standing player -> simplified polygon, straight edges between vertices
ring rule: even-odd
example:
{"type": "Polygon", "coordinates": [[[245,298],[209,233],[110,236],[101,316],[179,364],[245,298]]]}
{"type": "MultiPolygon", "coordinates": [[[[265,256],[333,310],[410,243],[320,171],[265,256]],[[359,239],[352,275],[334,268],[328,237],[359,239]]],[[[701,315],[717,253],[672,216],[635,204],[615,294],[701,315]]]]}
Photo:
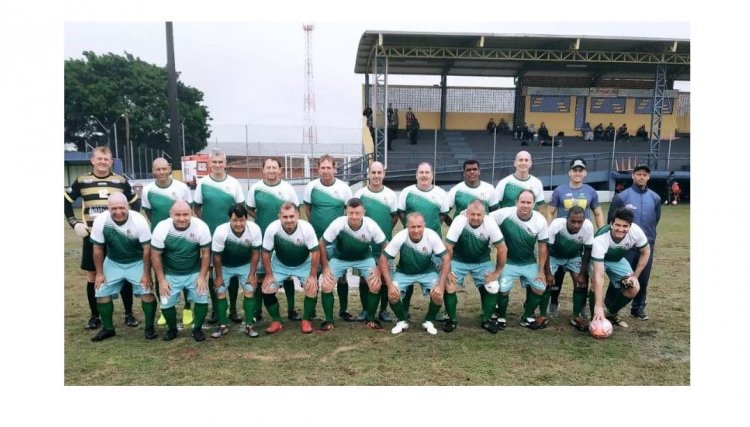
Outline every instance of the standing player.
{"type": "Polygon", "coordinates": [[[175,306],[183,289],[188,289],[188,299],[194,303],[194,318],[192,335],[196,341],[204,341],[205,337],[201,329],[208,310],[208,274],[210,259],[211,234],[207,225],[198,218],[192,217],[190,206],[186,201],[177,200],[170,210],[170,218],[160,222],[154,230],[151,242],[151,256],[154,272],[160,287],[161,309],[167,321],[168,329],[162,340],[169,341],[178,336],[175,306]]]}
{"type": "MultiPolygon", "coordinates": [[[[236,179],[226,173],[226,155],[221,149],[213,148],[209,155],[209,175],[199,180],[194,195],[195,215],[201,219],[208,225],[211,235],[218,226],[226,222],[226,215],[230,207],[237,203],[244,203],[244,194],[240,184],[236,179]]],[[[229,283],[228,290],[230,301],[230,320],[239,324],[242,320],[237,311],[236,306],[238,291],[238,283],[229,283]]],[[[211,277],[209,277],[209,289],[212,305],[212,313],[207,323],[213,324],[217,322],[215,286],[214,288],[211,277]]]]}
{"type": "Polygon", "coordinates": [[[526,151],[519,151],[514,160],[515,172],[500,180],[495,189],[501,208],[516,206],[517,198],[521,191],[527,189],[532,191],[534,196],[534,205],[543,215],[546,210],[542,208],[545,202],[542,182],[530,173],[532,162],[530,153],[526,151]]]}
{"type": "MultiPolygon", "coordinates": [[[[165,159],[160,157],[155,159],[152,164],[152,173],[155,181],[146,185],[142,191],[142,204],[145,214],[149,221],[152,233],[158,223],[165,219],[169,218],[169,211],[171,207],[176,200],[183,200],[192,205],[192,198],[188,186],[182,182],[171,177],[172,167],[165,159]]],[[[187,326],[193,323],[193,315],[190,304],[187,300],[187,292],[184,291],[185,307],[182,313],[183,319],[183,325],[187,326]]],[[[166,325],[166,320],[161,314],[157,324],[162,325],[166,325]]],[[[158,296],[158,286],[156,289],[158,296]]]]}
{"type": "Polygon", "coordinates": [[[149,243],[151,236],[148,224],[143,216],[135,211],[131,212],[125,195],[121,193],[113,193],[107,201],[108,210],[97,216],[91,230],[91,240],[94,246],[93,255],[96,272],[95,281],[97,303],[104,327],[91,340],[100,341],[115,336],[115,330],[113,322],[113,307],[112,298],[116,298],[125,282],[129,282],[133,287],[135,295],[142,296],[142,305],[146,324],[145,339],[155,339],[154,323],[156,304],[153,294],[151,278],[151,267],[149,243]]]}
{"type": "MultiPolygon", "coordinates": [[[[281,166],[278,160],[274,158],[266,158],[263,164],[263,181],[256,182],[250,189],[247,196],[247,204],[250,216],[254,218],[256,223],[264,234],[270,223],[278,219],[279,209],[284,202],[291,202],[298,206],[299,202],[296,192],[289,183],[281,179],[281,166]]],[[[287,302],[287,312],[289,320],[296,321],[300,320],[299,314],[295,309],[295,292],[294,283],[290,278],[284,281],[283,286],[287,302]]],[[[255,320],[260,320],[262,316],[261,304],[256,304],[255,320]]],[[[255,291],[255,296],[259,302],[262,297],[262,290],[258,286],[255,291]]],[[[259,271],[259,281],[263,279],[265,272],[261,264],[259,271]]]]}
{"type": "Polygon", "coordinates": [[[550,295],[558,284],[558,277],[564,277],[565,270],[570,272],[574,287],[573,294],[573,318],[570,323],[580,331],[586,331],[586,322],[582,315],[588,291],[588,276],[594,233],[593,226],[589,219],[585,219],[583,208],[577,205],[570,208],[566,218],[558,218],[552,221],[549,227],[549,256],[545,266],[545,272],[547,288],[545,292],[544,299],[540,305],[540,315],[545,317],[547,304],[550,295]]]}
{"type": "MultiPolygon", "coordinates": [[[[337,218],[343,215],[346,203],[352,196],[351,190],[347,184],[335,177],[336,161],[328,154],[321,156],[318,162],[318,172],[321,177],[308,183],[305,189],[304,202],[307,217],[316,232],[317,240],[321,238],[327,227],[337,218]]],[[[348,284],[345,276],[342,276],[337,285],[337,293],[340,303],[339,316],[346,321],[354,321],[355,317],[348,313],[348,284]]]]}
{"type": "Polygon", "coordinates": [[[392,308],[398,319],[397,324],[390,330],[394,334],[398,334],[409,327],[408,316],[411,292],[407,293],[407,289],[413,288],[414,283],[419,283],[422,289],[423,295],[430,295],[430,303],[422,326],[430,335],[437,335],[437,330],[432,321],[442,305],[447,278],[450,273],[450,259],[446,249],[439,235],[431,229],[426,229],[424,216],[418,212],[414,212],[407,215],[407,221],[406,228],[397,233],[384,250],[379,263],[379,267],[389,292],[389,299],[392,308]],[[388,258],[392,260],[399,254],[399,261],[392,279],[387,262],[388,258]],[[433,261],[433,256],[440,257],[442,261],[439,276],[433,261]]]}
{"type": "Polygon", "coordinates": [[[277,332],[283,328],[279,311],[278,301],[275,295],[279,288],[279,280],[283,281],[291,277],[297,277],[303,285],[305,297],[302,319],[300,326],[303,333],[309,333],[313,331],[311,320],[317,301],[317,278],[320,257],[319,244],[313,227],[306,221],[299,219],[299,213],[298,206],[292,202],[285,202],[279,209],[278,219],[270,224],[267,228],[263,238],[263,249],[261,256],[266,273],[262,286],[264,303],[272,319],[271,325],[265,330],[268,334],[277,332]]]}
{"type": "Polygon", "coordinates": [[[547,248],[548,230],[546,221],[543,215],[533,210],[535,196],[532,190],[524,189],[517,196],[516,207],[502,208],[489,214],[499,226],[507,246],[507,261],[501,276],[498,303],[499,312],[497,322],[497,328],[501,330],[505,329],[509,294],[512,288],[514,280],[519,279],[522,287],[526,289],[526,301],[524,305],[524,312],[520,319],[520,324],[533,330],[546,327],[548,322],[544,317],[534,318],[533,313],[542,300],[546,287],[544,269],[547,257],[547,248]],[[538,244],[538,251],[534,250],[538,244]]]}
{"type": "MultiPolygon", "coordinates": [[[[138,196],[133,193],[130,185],[125,177],[115,174],[110,170],[113,162],[111,150],[106,147],[98,147],[93,150],[91,160],[93,171],[76,178],[64,195],[64,210],[66,218],[69,224],[83,241],[80,269],[87,271],[87,282],[86,291],[91,314],[84,329],[91,330],[100,327],[102,323],[100,318],[95,295],[95,267],[93,257],[93,247],[89,237],[89,231],[96,217],[107,210],[107,200],[110,195],[117,192],[122,192],[133,210],[138,211],[140,207],[138,196]],[[82,220],[76,219],[72,203],[80,197],[82,201],[82,220]]],[[[125,314],[125,323],[131,327],[135,327],[139,324],[132,312],[133,296],[132,285],[128,282],[123,285],[121,293],[125,314]]]]}
{"type": "Polygon", "coordinates": [[[214,338],[220,338],[229,332],[226,305],[227,284],[232,278],[236,279],[243,289],[243,307],[245,315],[245,334],[251,337],[257,337],[258,333],[253,329],[256,300],[254,294],[257,284],[256,271],[259,259],[259,254],[262,243],[262,234],[259,227],[255,223],[247,221],[248,212],[243,204],[236,204],[230,208],[228,212],[229,222],[221,225],[215,230],[212,240],[212,247],[214,271],[215,275],[214,282],[218,310],[219,324],[215,332],[210,335],[214,338]]]}
{"type": "MultiPolygon", "coordinates": [[[[377,245],[382,246],[386,239],[384,234],[375,221],[364,216],[365,211],[361,201],[356,198],[351,198],[347,202],[345,211],[346,215],[338,218],[326,229],[320,241],[321,260],[323,271],[323,277],[321,285],[321,298],[325,316],[325,320],[321,325],[320,331],[328,331],[334,328],[333,308],[334,300],[332,293],[334,283],[341,277],[345,276],[347,268],[354,268],[360,271],[360,276],[365,277],[370,289],[376,289],[381,277],[376,271],[376,264],[372,254],[371,245],[377,245]],[[329,263],[326,247],[333,247],[331,258],[329,263]]],[[[382,329],[380,322],[374,319],[376,309],[379,299],[379,295],[370,290],[366,307],[367,315],[367,327],[371,329],[382,329]]]]}
{"type": "MultiPolygon", "coordinates": [[[[382,183],[386,174],[382,162],[375,161],[370,166],[368,172],[368,185],[357,191],[354,197],[360,199],[365,210],[365,216],[373,219],[381,229],[388,242],[392,237],[392,230],[398,220],[397,211],[397,197],[393,191],[382,183]]],[[[360,293],[360,299],[363,309],[357,320],[362,321],[367,320],[367,313],[369,288],[365,275],[360,275],[359,289],[360,293]]],[[[388,302],[387,287],[380,287],[380,304],[381,308],[378,317],[381,322],[391,322],[387,309],[388,302]]],[[[371,249],[375,263],[379,260],[382,249],[382,245],[372,245],[371,249]]],[[[380,274],[378,269],[376,274],[380,274]]]]}
{"type": "Polygon", "coordinates": [[[480,181],[480,166],[477,160],[472,159],[464,161],[463,168],[464,181],[453,186],[448,194],[449,208],[455,208],[454,215],[454,220],[464,210],[467,208],[469,203],[476,199],[481,200],[484,204],[486,213],[496,210],[499,204],[497,193],[492,185],[484,181],[480,181]]]}
{"type": "MultiPolygon", "coordinates": [[[[583,183],[587,173],[585,159],[577,158],[571,161],[568,174],[570,179],[568,184],[564,184],[557,187],[552,194],[547,216],[548,223],[552,223],[555,218],[565,218],[572,207],[577,206],[582,208],[586,219],[591,220],[593,215],[596,227],[595,231],[605,225],[603,212],[599,201],[597,192],[590,186],[583,183]]],[[[551,291],[551,299],[549,310],[550,317],[556,317],[559,310],[559,297],[565,274],[565,269],[559,269],[555,274],[555,281],[551,291]]],[[[584,292],[584,305],[586,294],[584,292]]],[[[572,283],[576,283],[575,278],[572,283]]],[[[570,277],[573,278],[573,272],[570,277]]]]}
{"type": "Polygon", "coordinates": [[[496,322],[490,318],[497,302],[497,295],[499,288],[497,280],[502,272],[506,262],[507,250],[502,234],[497,224],[485,214],[485,203],[480,199],[475,199],[469,203],[464,215],[456,215],[446,235],[446,246],[451,263],[451,269],[452,275],[446,286],[445,303],[449,319],[445,324],[443,329],[446,333],[453,331],[457,325],[456,307],[458,302],[456,291],[457,284],[463,287],[465,277],[471,275],[475,285],[479,291],[482,305],[481,327],[492,333],[497,333],[496,322]],[[490,259],[490,250],[493,245],[496,249],[496,260],[494,268],[490,259]]]}

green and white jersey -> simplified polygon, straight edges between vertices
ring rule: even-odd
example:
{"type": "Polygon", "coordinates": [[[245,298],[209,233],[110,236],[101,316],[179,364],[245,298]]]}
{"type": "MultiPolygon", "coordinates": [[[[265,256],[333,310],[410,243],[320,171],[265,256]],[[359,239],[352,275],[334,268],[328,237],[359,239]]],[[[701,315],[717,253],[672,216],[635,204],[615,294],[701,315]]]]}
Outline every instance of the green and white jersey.
{"type": "Polygon", "coordinates": [[[590,220],[585,219],[581,228],[578,233],[572,234],[567,230],[567,218],[556,218],[549,226],[548,236],[549,235],[548,245],[550,256],[560,259],[570,259],[582,256],[583,247],[592,248],[594,237],[594,232],[593,225],[590,220]]]}
{"type": "Polygon", "coordinates": [[[436,232],[438,236],[442,236],[440,215],[448,213],[450,209],[448,203],[448,195],[441,187],[434,186],[428,191],[422,191],[415,183],[401,191],[398,202],[398,208],[399,212],[404,212],[406,216],[413,212],[420,212],[424,217],[426,227],[436,232]]]}
{"type": "Polygon", "coordinates": [[[371,244],[382,244],[386,239],[383,232],[374,220],[370,218],[364,217],[362,225],[356,230],[352,229],[349,224],[347,216],[341,216],[334,221],[325,231],[322,238],[327,245],[334,244],[333,257],[344,261],[358,261],[372,258],[371,244]]]}
{"type": "Polygon", "coordinates": [[[96,216],[90,234],[90,239],[92,243],[99,246],[106,247],[106,257],[113,261],[124,264],[129,264],[143,259],[143,245],[148,244],[151,238],[151,233],[146,219],[138,212],[130,210],[127,219],[124,224],[118,224],[112,219],[109,210],[96,216]]]}
{"type": "Polygon", "coordinates": [[[399,231],[385,248],[384,253],[388,259],[394,259],[398,253],[400,255],[397,267],[397,271],[407,275],[418,275],[437,271],[432,260],[433,255],[440,257],[446,252],[446,248],[438,234],[429,228],[425,228],[423,236],[419,242],[414,242],[410,239],[407,228],[399,231]]]}
{"type": "Polygon", "coordinates": [[[598,230],[594,239],[592,250],[592,260],[602,262],[615,262],[620,260],[625,257],[626,253],[633,248],[641,249],[648,244],[647,237],[641,228],[636,224],[632,223],[628,233],[620,242],[615,242],[612,237],[611,232],[611,225],[607,225],[598,230]]]}
{"type": "Polygon", "coordinates": [[[151,241],[151,247],[161,252],[161,260],[165,274],[176,275],[184,275],[199,272],[201,263],[201,249],[211,247],[211,234],[206,223],[196,217],[192,217],[189,226],[183,230],[176,229],[171,218],[159,222],[154,230],[151,241]]]}
{"type": "Polygon", "coordinates": [[[197,186],[194,195],[194,201],[196,205],[202,206],[201,216],[203,221],[208,225],[211,233],[220,225],[227,221],[229,208],[236,203],[244,203],[244,193],[240,184],[235,178],[228,175],[221,181],[216,181],[209,175],[198,180],[197,186]]]}
{"type": "Polygon", "coordinates": [[[457,215],[453,221],[446,235],[446,241],[454,245],[453,254],[453,259],[461,262],[470,264],[490,261],[490,254],[491,248],[503,241],[503,235],[498,225],[489,216],[485,216],[483,222],[476,228],[470,225],[468,218],[464,215],[457,215]]]}
{"type": "Polygon", "coordinates": [[[497,193],[492,185],[484,181],[480,181],[479,185],[473,188],[469,186],[464,182],[459,183],[452,187],[448,193],[449,208],[455,208],[454,218],[459,216],[461,212],[467,208],[469,203],[475,199],[479,199],[483,201],[485,206],[485,212],[488,213],[498,207],[499,203],[497,193]]]}
{"type": "Polygon", "coordinates": [[[500,204],[500,208],[513,207],[516,205],[516,200],[521,191],[528,189],[532,190],[535,196],[535,205],[538,206],[545,201],[544,197],[543,186],[539,179],[532,175],[524,180],[516,178],[513,173],[500,180],[495,189],[500,204]]]}
{"type": "Polygon", "coordinates": [[[256,213],[255,217],[255,221],[263,232],[264,232],[270,223],[278,219],[279,210],[283,203],[287,202],[291,202],[299,207],[299,201],[295,190],[288,182],[281,180],[276,185],[269,185],[262,181],[256,182],[249,190],[246,203],[248,207],[255,209],[256,213]]]}
{"type": "Polygon", "coordinates": [[[352,197],[352,192],[348,185],[339,179],[335,179],[331,185],[324,185],[319,178],[307,183],[303,200],[305,204],[310,207],[310,218],[308,218],[314,229],[319,239],[328,226],[337,218],[344,214],[345,206],[346,202],[352,197]]]}
{"type": "Polygon", "coordinates": [[[273,252],[277,259],[284,265],[290,267],[296,267],[302,264],[310,257],[310,253],[319,250],[319,243],[312,225],[306,221],[302,220],[298,220],[297,227],[292,234],[288,234],[283,228],[280,220],[275,220],[267,228],[263,238],[263,249],[269,253],[273,252]]]}
{"type": "Polygon", "coordinates": [[[192,205],[193,201],[189,188],[185,183],[171,178],[170,184],[163,188],[158,185],[156,181],[148,184],[143,188],[141,195],[143,209],[150,211],[151,219],[151,230],[153,231],[157,224],[163,220],[169,218],[169,211],[174,202],[178,200],[183,200],[192,205]]]}
{"type": "Polygon", "coordinates": [[[238,237],[231,228],[229,222],[219,225],[213,234],[212,243],[212,253],[221,255],[222,265],[229,267],[237,267],[249,264],[253,249],[259,251],[262,245],[262,234],[258,225],[248,221],[242,234],[238,237]]]}
{"type": "Polygon", "coordinates": [[[535,250],[537,242],[547,242],[548,238],[548,228],[546,220],[543,215],[536,211],[532,211],[532,216],[529,220],[525,221],[518,217],[516,207],[502,208],[489,214],[489,215],[499,226],[505,240],[508,251],[507,254],[507,262],[516,265],[520,265],[537,264],[537,259],[535,250]]]}
{"type": "Polygon", "coordinates": [[[359,198],[362,202],[365,209],[365,215],[374,220],[383,232],[389,241],[392,236],[392,216],[396,214],[398,210],[397,205],[397,196],[392,190],[385,186],[378,192],[374,192],[367,187],[361,188],[356,192],[354,197],[359,198]]]}

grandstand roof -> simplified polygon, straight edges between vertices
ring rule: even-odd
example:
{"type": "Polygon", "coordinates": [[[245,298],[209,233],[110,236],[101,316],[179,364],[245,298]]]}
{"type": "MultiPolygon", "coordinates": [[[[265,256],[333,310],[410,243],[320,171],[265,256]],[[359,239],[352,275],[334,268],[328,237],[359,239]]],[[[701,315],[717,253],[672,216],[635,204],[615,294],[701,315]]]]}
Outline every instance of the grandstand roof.
{"type": "Polygon", "coordinates": [[[593,79],[614,78],[654,79],[656,65],[660,63],[666,64],[668,78],[672,80],[690,80],[690,39],[672,39],[578,36],[559,36],[524,34],[436,33],[378,31],[366,31],[362,34],[358,48],[354,71],[359,74],[372,73],[372,63],[375,52],[388,58],[388,74],[439,75],[503,77],[514,77],[522,75],[589,77],[593,79]]]}

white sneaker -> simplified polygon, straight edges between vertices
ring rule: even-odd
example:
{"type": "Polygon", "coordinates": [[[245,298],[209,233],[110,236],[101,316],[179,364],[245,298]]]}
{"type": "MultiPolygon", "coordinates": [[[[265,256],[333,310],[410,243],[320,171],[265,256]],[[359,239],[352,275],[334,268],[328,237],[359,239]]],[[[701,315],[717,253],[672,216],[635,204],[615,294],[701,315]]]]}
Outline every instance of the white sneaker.
{"type": "Polygon", "coordinates": [[[391,329],[391,333],[394,334],[398,334],[405,330],[409,328],[409,324],[405,321],[398,321],[395,326],[391,329]]]}
{"type": "Polygon", "coordinates": [[[427,321],[423,323],[422,322],[422,326],[429,334],[433,335],[435,335],[437,334],[437,330],[436,329],[431,321],[427,321]]]}

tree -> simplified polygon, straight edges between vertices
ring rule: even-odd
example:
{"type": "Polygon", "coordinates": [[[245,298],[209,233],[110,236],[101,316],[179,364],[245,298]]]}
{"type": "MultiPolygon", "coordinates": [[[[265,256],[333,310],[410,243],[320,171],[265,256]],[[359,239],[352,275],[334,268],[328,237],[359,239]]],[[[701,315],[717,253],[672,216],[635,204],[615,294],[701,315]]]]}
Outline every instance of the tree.
{"type": "MultiPolygon", "coordinates": [[[[169,140],[169,117],[167,88],[168,84],[166,68],[147,63],[127,52],[122,56],[111,53],[100,55],[84,50],[82,59],[70,59],[65,61],[64,76],[65,100],[65,143],[75,143],[79,150],[83,151],[86,143],[97,145],[115,144],[112,126],[126,111],[129,115],[130,129],[130,139],[135,148],[144,147],[167,151],[169,140]],[[110,130],[109,136],[103,127],[110,130]]],[[[201,104],[204,98],[202,91],[178,82],[179,113],[184,126],[187,155],[205,148],[210,134],[208,123],[211,119],[207,107],[201,104]]],[[[124,150],[125,138],[125,121],[120,119],[116,126],[119,151],[124,150]]],[[[183,141],[175,141],[181,147],[183,141]]]]}

